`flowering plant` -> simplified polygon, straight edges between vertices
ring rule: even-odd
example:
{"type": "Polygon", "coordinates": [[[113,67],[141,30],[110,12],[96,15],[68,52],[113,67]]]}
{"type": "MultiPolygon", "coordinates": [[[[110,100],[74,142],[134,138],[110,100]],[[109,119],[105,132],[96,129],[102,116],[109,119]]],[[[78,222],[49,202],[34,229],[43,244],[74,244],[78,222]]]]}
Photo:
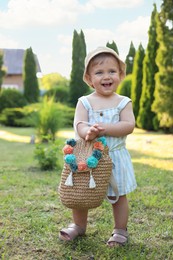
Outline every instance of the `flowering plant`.
{"type": "Polygon", "coordinates": [[[76,144],[76,140],[74,139],[68,139],[66,142],[66,144],[63,149],[64,157],[65,162],[70,166],[72,172],[81,171],[83,171],[87,169],[88,168],[93,169],[91,168],[96,168],[99,162],[99,161],[102,157],[102,153],[107,144],[106,143],[106,138],[104,137],[100,137],[96,139],[93,146],[93,151],[91,155],[84,161],[81,161],[77,163],[76,157],[73,153],[74,147],[76,144]]]}

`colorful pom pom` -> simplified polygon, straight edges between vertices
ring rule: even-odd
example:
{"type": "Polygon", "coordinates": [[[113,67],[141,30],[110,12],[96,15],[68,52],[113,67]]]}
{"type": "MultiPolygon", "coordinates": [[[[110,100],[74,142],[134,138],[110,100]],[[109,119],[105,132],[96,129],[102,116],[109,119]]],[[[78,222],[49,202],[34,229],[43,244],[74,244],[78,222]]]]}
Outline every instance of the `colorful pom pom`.
{"type": "MultiPolygon", "coordinates": [[[[66,144],[63,149],[64,155],[65,153],[64,159],[67,164],[69,164],[71,169],[72,173],[78,171],[76,170],[81,171],[88,170],[88,168],[93,169],[91,168],[96,168],[99,162],[99,161],[102,157],[102,152],[107,144],[106,143],[106,138],[104,137],[99,137],[98,139],[97,137],[95,144],[94,142],[93,149],[94,149],[91,156],[86,159],[86,163],[85,161],[82,161],[77,164],[76,161],[76,156],[73,154],[74,148],[73,148],[76,144],[76,140],[72,138],[73,139],[68,139],[66,142],[66,144]]],[[[90,178],[91,180],[91,184],[92,188],[94,186],[93,183],[92,178],[90,178]]],[[[69,177],[70,180],[72,174],[69,177]]]]}
{"type": "Polygon", "coordinates": [[[98,160],[93,156],[91,156],[87,158],[87,164],[89,168],[96,168],[98,164],[98,160]]]}
{"type": "Polygon", "coordinates": [[[63,151],[64,154],[72,154],[73,152],[73,147],[72,146],[67,144],[67,145],[64,146],[63,151]]]}
{"type": "Polygon", "coordinates": [[[95,150],[92,152],[92,156],[93,156],[98,160],[100,160],[102,156],[102,152],[99,150],[95,150]]]}
{"type": "Polygon", "coordinates": [[[71,167],[72,172],[76,172],[78,168],[77,164],[74,162],[70,164],[70,169],[71,167]]]}
{"type": "Polygon", "coordinates": [[[73,139],[69,139],[66,141],[66,145],[67,144],[73,147],[76,145],[76,140],[72,138],[73,139]]]}
{"type": "Polygon", "coordinates": [[[104,145],[100,142],[95,142],[94,145],[94,149],[102,151],[104,150],[104,145]]]}
{"type": "Polygon", "coordinates": [[[78,163],[78,169],[79,171],[83,171],[87,169],[87,165],[86,162],[85,162],[82,161],[78,163]]]}
{"type": "Polygon", "coordinates": [[[72,154],[67,154],[64,158],[64,159],[67,164],[71,164],[76,162],[76,156],[72,154]]]}
{"type": "Polygon", "coordinates": [[[106,138],[103,136],[96,139],[96,140],[102,143],[104,146],[104,148],[107,144],[106,138]]]}

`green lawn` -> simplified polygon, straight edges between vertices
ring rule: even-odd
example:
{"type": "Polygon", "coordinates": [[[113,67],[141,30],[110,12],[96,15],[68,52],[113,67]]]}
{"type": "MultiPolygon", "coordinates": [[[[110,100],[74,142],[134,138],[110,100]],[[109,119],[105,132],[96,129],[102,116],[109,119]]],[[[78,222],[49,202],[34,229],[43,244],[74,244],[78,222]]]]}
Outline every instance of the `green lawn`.
{"type": "MultiPolygon", "coordinates": [[[[34,145],[29,143],[17,142],[0,139],[0,259],[5,260],[11,259],[34,260],[53,260],[57,259],[74,260],[109,260],[116,259],[131,260],[152,259],[169,260],[173,259],[173,158],[173,136],[159,133],[146,132],[141,130],[136,130],[133,134],[128,137],[127,142],[127,146],[131,154],[136,174],[138,185],[137,190],[129,195],[130,209],[131,213],[130,216],[128,229],[130,234],[130,242],[124,247],[110,249],[106,247],[106,242],[110,236],[113,226],[111,207],[106,201],[99,208],[91,210],[89,214],[87,233],[85,237],[77,239],[73,242],[67,243],[60,242],[58,238],[58,231],[65,226],[71,221],[71,211],[62,206],[57,193],[57,189],[60,178],[60,171],[45,172],[41,172],[38,167],[37,163],[33,158],[34,145]]],[[[34,133],[33,129],[27,128],[5,128],[0,127],[1,130],[21,136],[29,136],[34,133]]]]}

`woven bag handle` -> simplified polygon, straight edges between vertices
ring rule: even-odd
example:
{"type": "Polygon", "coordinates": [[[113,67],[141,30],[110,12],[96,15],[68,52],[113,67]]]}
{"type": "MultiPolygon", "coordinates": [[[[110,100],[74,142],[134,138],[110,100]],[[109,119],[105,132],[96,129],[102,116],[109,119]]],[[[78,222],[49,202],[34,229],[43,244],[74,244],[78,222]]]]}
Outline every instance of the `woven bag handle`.
{"type": "Polygon", "coordinates": [[[112,173],[111,172],[110,183],[116,195],[116,199],[112,199],[112,200],[107,197],[109,196],[106,196],[107,201],[112,204],[116,203],[118,201],[119,197],[119,193],[117,185],[115,181],[112,173]]]}
{"type": "Polygon", "coordinates": [[[81,123],[88,124],[86,125],[90,126],[94,125],[86,121],[78,121],[75,126],[75,127],[77,131],[77,126],[81,123]]]}

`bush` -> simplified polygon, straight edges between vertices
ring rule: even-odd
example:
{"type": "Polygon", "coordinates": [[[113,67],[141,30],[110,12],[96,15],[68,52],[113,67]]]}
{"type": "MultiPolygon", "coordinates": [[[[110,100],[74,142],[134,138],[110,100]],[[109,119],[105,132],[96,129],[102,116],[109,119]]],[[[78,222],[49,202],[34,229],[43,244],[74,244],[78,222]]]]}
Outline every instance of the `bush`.
{"type": "Polygon", "coordinates": [[[69,92],[68,88],[64,88],[64,86],[57,86],[59,87],[55,87],[47,91],[44,95],[48,97],[54,97],[55,102],[67,103],[68,99],[69,92]]]}
{"type": "MultiPolygon", "coordinates": [[[[12,108],[4,109],[0,115],[0,123],[7,126],[29,127],[37,127],[38,123],[38,114],[41,109],[42,105],[41,103],[35,103],[26,106],[22,108],[12,108]]],[[[60,103],[54,103],[54,105],[57,111],[58,117],[59,118],[61,118],[61,122],[60,126],[65,128],[66,127],[71,127],[73,126],[74,112],[74,108],[69,107],[60,103]]]]}
{"type": "Polygon", "coordinates": [[[34,116],[37,112],[34,110],[28,110],[27,107],[23,107],[25,108],[7,108],[3,110],[0,116],[0,123],[6,126],[26,127],[34,127],[35,125],[33,119],[34,116]]]}
{"type": "Polygon", "coordinates": [[[37,114],[36,123],[36,127],[38,132],[38,136],[39,136],[42,142],[47,141],[47,139],[48,135],[50,139],[55,140],[55,137],[56,133],[62,125],[62,118],[60,113],[56,106],[56,102],[55,104],[53,97],[49,99],[45,97],[41,105],[40,109],[37,114]]]}
{"type": "Polygon", "coordinates": [[[1,115],[0,118],[0,123],[1,123],[6,126],[21,126],[20,123],[20,119],[24,117],[24,116],[23,112],[21,108],[7,108],[3,110],[1,115]]]}
{"type": "Polygon", "coordinates": [[[23,107],[28,104],[25,98],[22,93],[14,89],[6,89],[1,92],[0,99],[0,112],[1,112],[6,108],[16,108],[23,107]]]}
{"type": "Polygon", "coordinates": [[[62,121],[62,127],[73,127],[73,123],[74,117],[75,109],[59,103],[57,105],[57,110],[58,108],[62,121]]]}
{"type": "Polygon", "coordinates": [[[34,153],[34,158],[38,160],[38,163],[42,171],[43,170],[49,170],[60,169],[61,166],[59,161],[58,159],[58,155],[60,150],[59,148],[60,140],[59,142],[58,140],[53,143],[52,141],[51,143],[44,145],[46,144],[36,144],[36,147],[34,153]]]}
{"type": "MultiPolygon", "coordinates": [[[[63,127],[63,128],[67,127],[71,127],[73,126],[74,112],[75,112],[74,108],[72,108],[60,103],[54,103],[54,108],[57,112],[58,117],[61,122],[59,127],[63,127]]],[[[38,119],[39,115],[38,114],[41,109],[42,109],[43,105],[43,103],[39,103],[35,104],[29,105],[23,108],[25,111],[25,113],[27,116],[25,121],[32,126],[33,126],[37,127],[38,123],[38,119]]],[[[45,97],[47,101],[49,99],[45,97]]],[[[46,104],[45,105],[46,107],[46,104]]]]}
{"type": "Polygon", "coordinates": [[[117,90],[117,93],[121,95],[126,96],[130,98],[131,98],[131,86],[132,76],[130,73],[120,84],[117,90]]]}

